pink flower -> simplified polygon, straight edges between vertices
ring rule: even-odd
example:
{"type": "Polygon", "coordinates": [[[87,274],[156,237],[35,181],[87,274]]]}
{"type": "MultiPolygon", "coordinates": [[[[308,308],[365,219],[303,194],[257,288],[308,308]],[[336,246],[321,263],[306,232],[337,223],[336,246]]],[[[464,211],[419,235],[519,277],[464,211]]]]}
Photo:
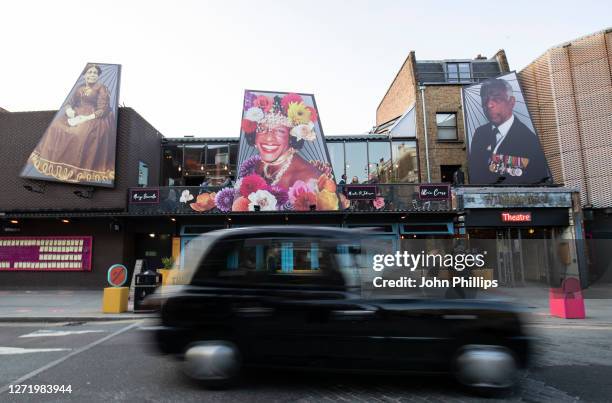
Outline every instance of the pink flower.
{"type": "Polygon", "coordinates": [[[376,209],[380,209],[384,207],[385,206],[385,202],[383,197],[375,197],[377,198],[372,201],[373,205],[376,209]]]}
{"type": "Polygon", "coordinates": [[[273,104],[271,99],[265,96],[261,95],[254,100],[253,105],[253,106],[261,108],[265,113],[269,112],[273,104]]]}
{"type": "Polygon", "coordinates": [[[308,184],[298,179],[294,184],[289,190],[289,199],[290,203],[294,206],[294,210],[299,211],[308,211],[311,205],[317,205],[317,197],[315,192],[316,186],[316,181],[312,180],[312,184],[310,180],[308,184]],[[315,188],[313,190],[313,183],[315,188]]]}
{"type": "Polygon", "coordinates": [[[256,174],[252,174],[246,176],[242,178],[240,188],[240,194],[244,197],[248,197],[252,193],[258,190],[266,189],[268,183],[262,177],[256,174]]]}
{"type": "Polygon", "coordinates": [[[316,110],[312,107],[308,106],[306,107],[311,113],[310,118],[311,122],[316,123],[317,121],[318,116],[316,110]]]}
{"type": "Polygon", "coordinates": [[[246,133],[248,134],[253,133],[255,132],[257,127],[257,123],[253,121],[246,119],[242,119],[242,130],[246,133]]]}
{"type": "Polygon", "coordinates": [[[289,93],[282,98],[281,102],[281,106],[284,112],[285,113],[286,113],[290,103],[294,103],[298,104],[302,102],[303,102],[303,100],[301,96],[297,94],[293,93],[289,93]]]}

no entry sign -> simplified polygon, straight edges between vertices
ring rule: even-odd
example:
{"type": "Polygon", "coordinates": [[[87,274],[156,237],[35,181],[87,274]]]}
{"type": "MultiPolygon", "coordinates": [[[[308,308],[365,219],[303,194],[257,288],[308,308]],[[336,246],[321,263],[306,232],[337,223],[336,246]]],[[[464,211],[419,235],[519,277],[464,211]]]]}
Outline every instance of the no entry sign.
{"type": "Polygon", "coordinates": [[[127,275],[128,273],[127,268],[123,265],[119,264],[115,264],[110,267],[108,271],[108,282],[111,286],[116,287],[122,287],[125,283],[127,279],[127,275]]]}

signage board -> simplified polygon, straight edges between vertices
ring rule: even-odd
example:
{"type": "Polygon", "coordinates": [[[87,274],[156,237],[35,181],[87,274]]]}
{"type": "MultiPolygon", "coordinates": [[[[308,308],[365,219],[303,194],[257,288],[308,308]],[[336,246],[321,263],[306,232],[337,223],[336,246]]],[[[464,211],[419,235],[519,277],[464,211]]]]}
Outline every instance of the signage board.
{"type": "Polygon", "coordinates": [[[532,221],[532,217],[531,212],[509,212],[505,211],[501,213],[501,218],[502,222],[530,222],[532,221]]]}
{"type": "Polygon", "coordinates": [[[57,237],[0,237],[0,271],[92,271],[92,236],[59,236],[57,237]]]}
{"type": "Polygon", "coordinates": [[[107,278],[109,284],[114,287],[122,287],[127,280],[128,274],[128,270],[124,265],[118,264],[114,264],[109,268],[107,278]]]}
{"type": "Polygon", "coordinates": [[[352,200],[372,200],[376,199],[377,191],[377,187],[374,185],[344,185],[344,191],[347,199],[352,200]]]}
{"type": "Polygon", "coordinates": [[[419,199],[423,201],[437,201],[450,200],[450,185],[446,184],[427,184],[425,185],[419,185],[418,191],[419,199]]]}
{"type": "Polygon", "coordinates": [[[160,200],[158,188],[143,188],[139,189],[130,189],[129,198],[129,204],[158,204],[160,200]]]}

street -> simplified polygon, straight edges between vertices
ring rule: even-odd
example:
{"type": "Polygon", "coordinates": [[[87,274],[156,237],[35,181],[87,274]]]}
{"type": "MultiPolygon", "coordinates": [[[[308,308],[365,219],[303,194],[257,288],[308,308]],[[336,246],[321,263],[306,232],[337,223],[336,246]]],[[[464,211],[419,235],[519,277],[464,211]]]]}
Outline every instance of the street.
{"type": "MultiPolygon", "coordinates": [[[[228,390],[207,390],[185,378],[180,372],[179,361],[156,354],[149,337],[153,321],[137,320],[131,321],[44,324],[40,323],[0,323],[0,401],[18,402],[37,401],[82,401],[95,402],[118,401],[287,401],[320,402],[351,401],[419,402],[430,401],[497,401],[467,394],[448,377],[405,375],[400,376],[374,375],[322,374],[286,371],[250,370],[244,376],[240,384],[228,390]],[[16,389],[11,383],[23,385],[70,385],[71,393],[14,393],[16,389]]],[[[538,338],[533,368],[526,373],[518,389],[503,398],[513,401],[609,401],[612,396],[612,353],[609,341],[612,331],[610,325],[534,324],[529,327],[530,333],[538,338]]]]}

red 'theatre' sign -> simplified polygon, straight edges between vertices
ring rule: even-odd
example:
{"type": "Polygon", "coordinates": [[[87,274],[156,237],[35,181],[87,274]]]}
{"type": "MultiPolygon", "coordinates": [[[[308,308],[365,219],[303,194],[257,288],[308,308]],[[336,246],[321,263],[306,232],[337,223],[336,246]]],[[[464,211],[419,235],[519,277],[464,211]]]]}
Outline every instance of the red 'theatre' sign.
{"type": "Polygon", "coordinates": [[[502,222],[531,222],[532,220],[531,212],[502,212],[501,215],[502,222]]]}

